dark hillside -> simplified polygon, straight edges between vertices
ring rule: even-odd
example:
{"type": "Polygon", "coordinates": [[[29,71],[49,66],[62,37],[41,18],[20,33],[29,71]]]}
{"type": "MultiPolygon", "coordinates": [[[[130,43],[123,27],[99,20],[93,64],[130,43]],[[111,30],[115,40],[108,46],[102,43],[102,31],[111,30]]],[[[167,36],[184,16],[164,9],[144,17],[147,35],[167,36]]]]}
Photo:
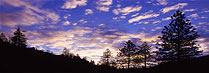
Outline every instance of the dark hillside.
{"type": "Polygon", "coordinates": [[[0,65],[1,73],[20,73],[18,72],[24,73],[24,72],[28,73],[33,72],[40,73],[61,73],[59,72],[69,73],[73,72],[80,73],[84,72],[87,73],[119,73],[117,72],[124,73],[139,73],[137,72],[144,73],[198,73],[207,72],[207,71],[209,64],[209,56],[203,56],[201,57],[188,60],[184,60],[176,62],[177,61],[174,62],[162,63],[156,66],[145,70],[143,69],[135,69],[125,70],[121,69],[117,70],[114,68],[109,67],[105,66],[98,66],[93,64],[86,60],[81,58],[78,56],[73,56],[55,55],[51,53],[41,51],[34,48],[19,48],[10,44],[1,44],[0,58],[1,56],[0,65]]]}
{"type": "Polygon", "coordinates": [[[201,57],[188,60],[184,60],[176,62],[173,62],[163,63],[148,70],[151,71],[154,73],[199,73],[208,72],[209,60],[209,56],[203,56],[201,57]]]}
{"type": "Polygon", "coordinates": [[[1,44],[0,47],[1,51],[0,52],[1,61],[0,59],[0,67],[4,72],[8,72],[12,71],[17,72],[31,72],[35,71],[40,72],[38,71],[56,72],[62,72],[77,71],[75,72],[84,71],[89,71],[93,69],[94,65],[85,59],[82,59],[78,56],[69,56],[59,55],[55,55],[51,53],[41,51],[34,48],[19,48],[10,44],[1,44]]]}

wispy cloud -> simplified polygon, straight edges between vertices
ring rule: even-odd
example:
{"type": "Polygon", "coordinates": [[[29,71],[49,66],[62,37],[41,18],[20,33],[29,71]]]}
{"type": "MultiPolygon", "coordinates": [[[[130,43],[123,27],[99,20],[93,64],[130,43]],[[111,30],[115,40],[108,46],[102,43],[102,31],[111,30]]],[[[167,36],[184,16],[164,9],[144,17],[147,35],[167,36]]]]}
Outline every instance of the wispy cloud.
{"type": "Polygon", "coordinates": [[[167,5],[168,3],[168,1],[166,0],[155,0],[158,2],[156,3],[151,3],[154,5],[167,5]]]}
{"type": "Polygon", "coordinates": [[[189,12],[196,11],[198,9],[186,9],[182,12],[189,12]]]}
{"type": "Polygon", "coordinates": [[[99,24],[100,27],[106,27],[106,24],[99,24]]]}
{"type": "Polygon", "coordinates": [[[165,17],[167,18],[162,18],[163,21],[166,21],[171,19],[171,17],[165,17]]]}
{"type": "Polygon", "coordinates": [[[209,22],[200,22],[197,24],[202,25],[209,25],[209,22]]]}
{"type": "Polygon", "coordinates": [[[149,20],[147,21],[141,21],[137,23],[139,24],[156,24],[162,22],[158,20],[149,20]]]}
{"type": "Polygon", "coordinates": [[[21,0],[4,0],[0,1],[6,4],[8,4],[15,8],[22,8],[22,10],[13,11],[7,12],[0,12],[1,13],[1,17],[0,24],[2,24],[6,26],[13,27],[17,25],[29,25],[38,24],[42,24],[46,22],[53,24],[55,24],[59,21],[59,17],[56,13],[41,9],[40,9],[37,7],[33,6],[30,4],[21,0]]]}
{"type": "Polygon", "coordinates": [[[87,0],[67,0],[61,8],[67,9],[71,9],[76,8],[79,6],[83,6],[87,5],[87,0]]]}
{"type": "MultiPolygon", "coordinates": [[[[71,30],[65,31],[55,31],[49,32],[51,31],[45,32],[47,33],[47,37],[37,38],[28,41],[31,46],[39,47],[40,46],[44,46],[48,47],[52,49],[55,48],[59,50],[60,51],[65,47],[70,49],[70,51],[76,54],[77,52],[80,56],[84,57],[95,58],[94,60],[99,60],[100,58],[96,56],[101,56],[104,49],[109,48],[114,54],[115,56],[118,49],[122,47],[121,43],[123,43],[128,40],[133,39],[135,39],[136,42],[145,42],[143,41],[150,42],[156,41],[158,40],[157,36],[159,35],[155,35],[151,36],[147,34],[142,32],[142,33],[133,34],[121,32],[117,30],[113,29],[106,30],[106,31],[99,29],[94,29],[87,27],[76,27],[71,30]],[[91,53],[91,54],[88,53],[92,52],[91,53]]],[[[32,32],[30,33],[35,35],[33,36],[41,36],[36,32],[32,32]]],[[[62,52],[57,52],[56,54],[60,54],[62,52]]],[[[103,26],[103,24],[100,25],[103,26]]]]}
{"type": "Polygon", "coordinates": [[[97,4],[96,10],[97,8],[97,10],[105,12],[109,12],[109,10],[110,8],[113,3],[113,1],[111,0],[100,0],[96,2],[97,4]]]}
{"type": "Polygon", "coordinates": [[[158,1],[160,5],[167,5],[168,4],[167,0],[156,0],[158,1]]]}
{"type": "Polygon", "coordinates": [[[129,19],[128,22],[131,23],[139,21],[145,19],[156,17],[160,15],[160,14],[153,13],[153,11],[149,11],[139,16],[129,19]]]}
{"type": "Polygon", "coordinates": [[[177,10],[181,8],[185,8],[183,7],[188,5],[188,3],[179,3],[176,5],[172,6],[163,8],[162,10],[161,8],[161,12],[166,13],[172,10],[177,10]]]}
{"type": "Polygon", "coordinates": [[[65,21],[64,20],[63,25],[70,25],[70,21],[65,21]]]}
{"type": "MultiPolygon", "coordinates": [[[[202,38],[198,38],[197,40],[201,47],[200,46],[200,50],[203,50],[203,52],[207,52],[209,51],[209,46],[208,48],[209,44],[209,39],[207,38],[206,38],[200,37],[202,38]]],[[[209,54],[209,53],[206,53],[208,54],[209,54]]]]}
{"type": "Polygon", "coordinates": [[[187,17],[196,18],[200,16],[196,13],[190,15],[187,17]]]}
{"type": "Polygon", "coordinates": [[[134,7],[133,6],[129,6],[127,7],[115,9],[113,11],[114,14],[119,15],[117,14],[128,15],[130,13],[134,12],[139,11],[142,9],[142,6],[138,6],[134,7]]]}
{"type": "Polygon", "coordinates": [[[86,9],[85,11],[85,15],[93,14],[94,13],[92,9],[86,9]]]}

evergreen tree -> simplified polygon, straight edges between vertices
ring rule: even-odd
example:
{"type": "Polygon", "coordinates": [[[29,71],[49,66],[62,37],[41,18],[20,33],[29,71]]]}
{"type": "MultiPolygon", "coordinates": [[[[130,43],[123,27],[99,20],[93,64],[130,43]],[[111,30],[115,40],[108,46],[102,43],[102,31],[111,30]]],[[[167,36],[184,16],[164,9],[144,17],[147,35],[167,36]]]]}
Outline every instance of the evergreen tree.
{"type": "Polygon", "coordinates": [[[0,36],[0,43],[8,42],[8,40],[5,34],[3,33],[1,33],[0,36]]]}
{"type": "Polygon", "coordinates": [[[157,59],[163,61],[176,61],[186,59],[192,58],[200,54],[202,52],[198,50],[198,46],[196,42],[197,42],[196,40],[199,36],[195,29],[191,24],[190,20],[185,20],[185,14],[184,14],[178,10],[173,16],[171,16],[172,21],[171,22],[168,26],[164,26],[164,28],[161,33],[162,33],[162,36],[160,38],[162,42],[163,43],[157,43],[157,45],[160,46],[156,48],[160,51],[155,52],[157,53],[157,59]]]}
{"type": "Polygon", "coordinates": [[[101,60],[102,64],[110,66],[112,55],[110,54],[112,54],[110,50],[108,49],[106,49],[103,53],[103,57],[102,55],[101,60]]]}
{"type": "MultiPolygon", "coordinates": [[[[132,60],[131,57],[135,55],[136,51],[137,51],[136,46],[131,40],[128,40],[128,42],[126,42],[125,46],[123,48],[119,49],[120,53],[119,52],[119,57],[126,57],[127,58],[128,70],[130,65],[130,64],[132,60]]],[[[123,62],[124,62],[124,61],[123,60],[123,62]]]]}
{"type": "Polygon", "coordinates": [[[151,51],[150,53],[151,47],[152,46],[149,46],[147,42],[145,42],[141,44],[138,49],[137,53],[139,56],[143,56],[141,58],[144,63],[145,68],[144,66],[145,69],[147,66],[147,61],[149,61],[151,57],[151,51]]]}
{"type": "Polygon", "coordinates": [[[124,67],[125,69],[124,64],[127,64],[127,58],[125,58],[125,57],[121,55],[121,52],[117,52],[117,54],[115,58],[116,60],[116,64],[117,68],[124,69],[124,67]]]}
{"type": "Polygon", "coordinates": [[[19,47],[26,47],[26,43],[27,44],[25,35],[23,34],[24,30],[23,32],[18,26],[18,29],[14,32],[14,36],[11,38],[12,44],[13,44],[19,47]]]}
{"type": "Polygon", "coordinates": [[[64,48],[62,54],[62,55],[66,56],[70,56],[70,52],[69,54],[70,51],[66,48],[64,48]]]}

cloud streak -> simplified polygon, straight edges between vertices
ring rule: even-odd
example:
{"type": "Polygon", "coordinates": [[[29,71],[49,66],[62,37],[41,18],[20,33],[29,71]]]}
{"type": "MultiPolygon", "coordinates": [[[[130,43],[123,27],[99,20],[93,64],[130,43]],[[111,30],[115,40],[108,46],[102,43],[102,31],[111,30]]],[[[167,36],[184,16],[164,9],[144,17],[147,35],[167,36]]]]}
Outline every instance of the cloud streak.
{"type": "Polygon", "coordinates": [[[96,9],[100,11],[107,12],[109,12],[110,8],[113,3],[113,1],[111,0],[100,0],[96,2],[97,4],[96,9]]]}
{"type": "Polygon", "coordinates": [[[87,5],[87,0],[67,0],[61,8],[66,9],[70,9],[77,8],[79,6],[83,6],[87,5]]]}
{"type": "Polygon", "coordinates": [[[41,24],[46,23],[48,22],[52,24],[56,24],[59,20],[59,16],[56,13],[45,10],[40,9],[37,7],[33,6],[30,4],[21,0],[3,0],[0,2],[4,2],[2,3],[7,4],[13,7],[14,8],[23,8],[20,10],[15,11],[3,12],[1,10],[0,15],[1,17],[0,24],[3,25],[11,27],[13,27],[17,25],[24,25],[24,26],[37,24],[41,24]]]}
{"type": "Polygon", "coordinates": [[[128,20],[129,23],[131,23],[139,21],[145,19],[156,17],[157,17],[161,14],[151,13],[150,14],[142,15],[136,17],[128,20]]]}
{"type": "Polygon", "coordinates": [[[185,8],[183,7],[188,5],[188,3],[179,3],[176,5],[172,6],[163,8],[162,10],[161,8],[161,12],[166,13],[172,10],[177,10],[181,8],[185,8]]]}
{"type": "Polygon", "coordinates": [[[142,8],[142,6],[138,6],[134,7],[133,6],[129,6],[127,7],[115,9],[114,8],[113,13],[117,15],[122,13],[122,15],[128,15],[128,14],[133,12],[140,11],[142,8]]]}
{"type": "MultiPolygon", "coordinates": [[[[65,47],[75,54],[78,54],[83,57],[96,58],[96,60],[97,60],[101,59],[96,56],[101,56],[104,49],[109,48],[114,54],[115,55],[119,48],[120,48],[124,45],[120,45],[123,43],[128,40],[132,39],[136,39],[132,41],[141,42],[153,42],[158,40],[157,36],[160,36],[158,35],[151,36],[145,33],[141,33],[133,34],[121,32],[113,29],[104,31],[100,29],[94,29],[87,27],[76,27],[71,30],[65,31],[59,31],[47,32],[46,31],[47,35],[46,37],[38,38],[34,38],[28,41],[31,46],[38,47],[43,46],[51,48],[52,52],[54,47],[55,48],[59,50],[54,51],[57,53],[55,54],[60,54],[63,48],[65,47]],[[91,52],[91,54],[87,54],[90,52],[91,52]]],[[[28,35],[33,33],[33,36],[42,36],[42,34],[38,33],[36,31],[28,33],[28,35]]]]}

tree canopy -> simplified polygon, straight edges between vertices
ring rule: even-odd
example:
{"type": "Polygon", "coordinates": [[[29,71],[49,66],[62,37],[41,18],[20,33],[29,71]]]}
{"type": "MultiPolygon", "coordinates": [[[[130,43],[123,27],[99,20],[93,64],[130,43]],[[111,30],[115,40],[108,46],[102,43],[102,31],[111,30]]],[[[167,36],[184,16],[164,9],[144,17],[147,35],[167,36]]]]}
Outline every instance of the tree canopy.
{"type": "Polygon", "coordinates": [[[193,28],[195,27],[191,25],[191,21],[189,20],[185,20],[185,14],[184,14],[178,10],[171,17],[172,20],[168,26],[164,26],[164,27],[161,33],[162,33],[162,36],[160,37],[161,43],[156,44],[158,45],[157,49],[160,50],[156,52],[158,57],[158,60],[165,61],[173,61],[178,60],[189,59],[194,57],[200,54],[202,52],[198,49],[199,47],[196,40],[199,36],[197,32],[196,33],[196,28],[193,28]]]}

